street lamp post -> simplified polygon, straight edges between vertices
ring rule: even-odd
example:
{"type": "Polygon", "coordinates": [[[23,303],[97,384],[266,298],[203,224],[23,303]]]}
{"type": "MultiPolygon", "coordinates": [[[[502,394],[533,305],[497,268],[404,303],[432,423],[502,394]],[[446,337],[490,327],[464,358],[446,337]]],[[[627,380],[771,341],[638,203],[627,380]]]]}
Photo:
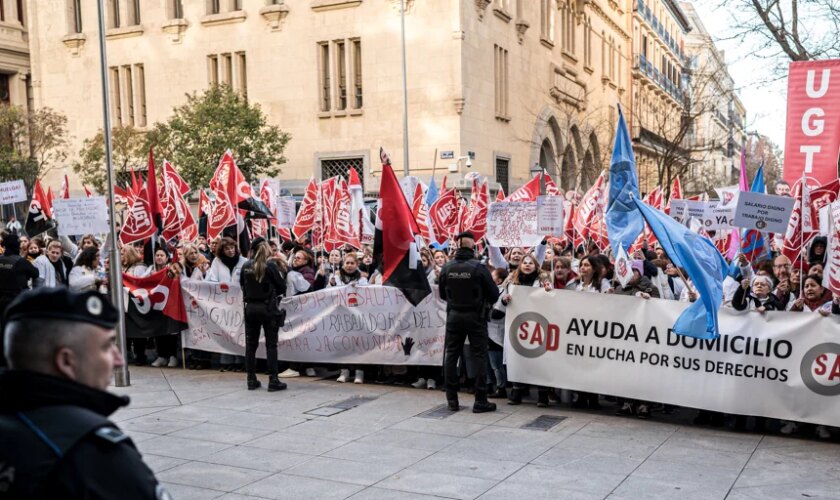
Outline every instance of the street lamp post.
{"type": "MultiPolygon", "coordinates": [[[[105,35],[104,0],[97,0],[98,16],[98,35],[101,61],[100,61],[104,126],[103,134],[104,139],[110,218],[110,244],[108,249],[110,270],[109,280],[111,297],[118,312],[116,329],[117,333],[116,342],[123,359],[127,361],[126,337],[124,315],[125,310],[123,296],[121,261],[117,246],[116,215],[112,159],[112,141],[109,94],[108,90],[107,57],[105,35]]],[[[120,387],[125,387],[131,384],[127,364],[115,369],[115,386],[120,387]]]]}
{"type": "Polygon", "coordinates": [[[405,0],[400,0],[401,32],[402,71],[403,99],[403,138],[404,176],[409,177],[409,143],[408,120],[407,89],[406,49],[405,36],[405,0]]]}

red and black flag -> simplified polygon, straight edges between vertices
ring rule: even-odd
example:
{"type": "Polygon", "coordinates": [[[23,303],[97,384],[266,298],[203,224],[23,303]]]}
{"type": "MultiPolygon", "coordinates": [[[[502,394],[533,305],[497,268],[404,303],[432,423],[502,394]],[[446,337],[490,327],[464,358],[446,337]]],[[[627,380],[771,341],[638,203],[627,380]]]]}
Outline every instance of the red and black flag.
{"type": "Polygon", "coordinates": [[[397,179],[390,165],[384,162],[379,195],[380,208],[377,214],[374,244],[374,255],[381,255],[383,284],[399,288],[409,302],[415,306],[432,292],[420,259],[418,240],[422,242],[422,236],[397,179]]]}
{"type": "Polygon", "coordinates": [[[31,238],[47,231],[55,227],[55,223],[52,217],[50,204],[47,197],[44,192],[39,180],[36,180],[28,213],[24,228],[27,234],[31,238]]]}
{"type": "Polygon", "coordinates": [[[129,295],[125,317],[126,333],[129,338],[145,338],[178,333],[187,328],[188,324],[186,311],[182,296],[179,274],[169,275],[168,270],[164,269],[146,277],[140,278],[123,274],[123,284],[129,295]]]}
{"type": "Polygon", "coordinates": [[[148,159],[148,169],[146,183],[146,192],[149,205],[151,220],[158,231],[162,231],[163,227],[164,213],[163,205],[158,190],[157,177],[155,171],[155,165],[152,147],[150,147],[148,159]]]}

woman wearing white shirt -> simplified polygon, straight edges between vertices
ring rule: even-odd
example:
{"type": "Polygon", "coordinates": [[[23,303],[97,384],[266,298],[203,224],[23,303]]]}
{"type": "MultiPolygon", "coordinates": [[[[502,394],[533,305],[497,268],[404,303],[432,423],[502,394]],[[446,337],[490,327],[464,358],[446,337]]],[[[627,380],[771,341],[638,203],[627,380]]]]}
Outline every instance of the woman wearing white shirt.
{"type": "MultiPolygon", "coordinates": [[[[351,285],[367,285],[368,281],[361,273],[358,269],[358,258],[355,252],[351,252],[344,255],[341,266],[337,271],[332,274],[327,283],[326,288],[337,287],[341,287],[351,285]]],[[[359,384],[364,383],[364,372],[360,367],[349,366],[345,368],[341,368],[337,382],[342,383],[346,382],[350,376],[350,370],[355,368],[355,372],[354,383],[359,384]]]]}
{"type": "MultiPolygon", "coordinates": [[[[248,260],[240,255],[236,241],[229,237],[223,237],[217,246],[216,253],[216,257],[213,261],[205,277],[205,281],[214,282],[239,284],[241,269],[248,260]]],[[[227,354],[221,354],[220,361],[222,365],[221,371],[244,371],[244,357],[227,354]]]]}
{"type": "Polygon", "coordinates": [[[579,278],[567,285],[566,289],[593,293],[607,293],[611,291],[610,281],[603,277],[604,269],[600,261],[592,256],[586,256],[581,259],[578,270],[579,278]]]}
{"type": "Polygon", "coordinates": [[[239,277],[241,270],[247,259],[240,255],[236,242],[231,237],[223,237],[217,246],[216,255],[205,278],[205,281],[227,283],[239,283],[239,277]]]}
{"type": "Polygon", "coordinates": [[[107,279],[99,273],[99,250],[92,246],[83,249],[78,256],[75,265],[70,272],[68,278],[69,286],[71,290],[80,292],[94,290],[98,290],[101,285],[107,284],[107,279]]]}

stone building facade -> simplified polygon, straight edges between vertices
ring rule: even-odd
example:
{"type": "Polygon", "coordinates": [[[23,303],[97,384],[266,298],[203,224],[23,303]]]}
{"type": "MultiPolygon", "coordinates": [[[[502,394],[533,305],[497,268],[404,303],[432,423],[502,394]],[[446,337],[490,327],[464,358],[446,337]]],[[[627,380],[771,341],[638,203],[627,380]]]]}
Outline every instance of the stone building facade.
{"type": "MultiPolygon", "coordinates": [[[[280,180],[293,192],[300,192],[310,176],[325,177],[355,165],[364,174],[366,191],[374,193],[378,186],[380,145],[388,151],[398,172],[402,171],[402,98],[399,0],[201,0],[106,0],[108,61],[113,121],[145,129],[169,116],[173,107],[183,103],[187,92],[200,91],[215,83],[229,84],[260,105],[271,121],[292,135],[280,180]]],[[[463,182],[464,174],[474,170],[509,191],[529,178],[535,163],[557,176],[564,187],[585,189],[608,163],[618,103],[630,108],[632,4],[629,0],[406,0],[406,50],[407,54],[410,172],[423,178],[449,176],[451,183],[463,182]],[[471,157],[471,168],[459,157],[471,157]]],[[[30,3],[28,12],[34,106],[52,106],[68,115],[74,153],[102,127],[96,5],[78,0],[43,0],[30,3]]]]}
{"type": "Polygon", "coordinates": [[[32,106],[31,99],[30,60],[29,42],[26,21],[26,14],[27,4],[22,0],[0,0],[0,104],[8,104],[22,106],[28,108],[32,106]]]}

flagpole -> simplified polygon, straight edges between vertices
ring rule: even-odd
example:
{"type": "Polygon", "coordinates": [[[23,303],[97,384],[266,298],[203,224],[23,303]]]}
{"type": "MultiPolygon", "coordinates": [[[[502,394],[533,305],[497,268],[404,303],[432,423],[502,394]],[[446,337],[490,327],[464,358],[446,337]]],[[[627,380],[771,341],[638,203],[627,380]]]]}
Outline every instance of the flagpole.
{"type": "Polygon", "coordinates": [[[116,344],[124,361],[123,365],[114,370],[115,383],[116,387],[125,387],[130,385],[130,377],[126,361],[127,359],[125,320],[125,312],[123,292],[121,262],[117,244],[115,197],[112,158],[112,141],[107,66],[107,55],[105,37],[104,0],[97,0],[98,22],[98,35],[100,54],[100,71],[102,90],[102,100],[104,124],[103,136],[104,140],[110,215],[110,245],[109,249],[110,267],[110,291],[114,305],[117,309],[116,344]]]}
{"type": "Polygon", "coordinates": [[[408,120],[407,87],[406,53],[405,34],[405,0],[400,0],[401,36],[402,65],[403,107],[403,138],[404,176],[409,177],[409,143],[408,120]]]}

